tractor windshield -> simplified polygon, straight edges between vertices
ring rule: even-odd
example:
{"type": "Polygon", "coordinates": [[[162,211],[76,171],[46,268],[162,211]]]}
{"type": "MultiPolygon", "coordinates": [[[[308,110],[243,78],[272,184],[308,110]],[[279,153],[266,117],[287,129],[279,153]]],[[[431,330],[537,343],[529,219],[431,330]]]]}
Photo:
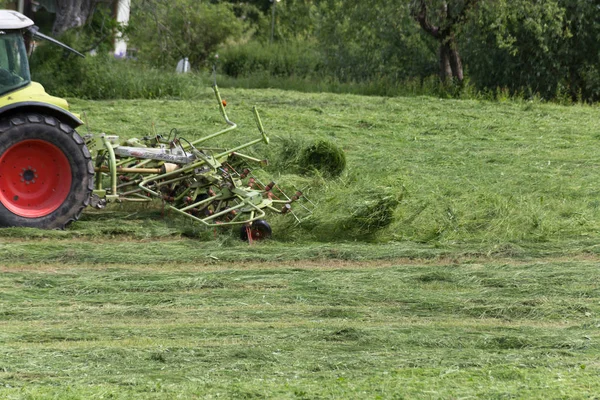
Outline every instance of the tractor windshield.
{"type": "Polygon", "coordinates": [[[0,96],[17,89],[30,83],[31,80],[29,70],[28,60],[23,35],[19,32],[10,32],[0,31],[0,96]]]}

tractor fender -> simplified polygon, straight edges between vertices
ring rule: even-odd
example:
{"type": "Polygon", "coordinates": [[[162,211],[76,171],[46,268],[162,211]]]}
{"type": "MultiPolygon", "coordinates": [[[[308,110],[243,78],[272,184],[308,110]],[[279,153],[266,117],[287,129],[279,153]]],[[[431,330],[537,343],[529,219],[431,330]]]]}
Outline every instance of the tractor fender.
{"type": "Polygon", "coordinates": [[[0,108],[0,119],[9,118],[17,114],[28,114],[32,113],[46,115],[56,118],[59,121],[68,125],[74,129],[84,124],[78,117],[63,108],[50,104],[41,102],[29,101],[15,103],[9,104],[0,108]]]}

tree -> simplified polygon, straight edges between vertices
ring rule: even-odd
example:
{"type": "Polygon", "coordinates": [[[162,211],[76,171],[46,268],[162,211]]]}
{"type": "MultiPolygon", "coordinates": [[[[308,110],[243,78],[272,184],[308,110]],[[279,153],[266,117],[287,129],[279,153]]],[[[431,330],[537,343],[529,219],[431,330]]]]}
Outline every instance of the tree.
{"type": "Polygon", "coordinates": [[[457,43],[457,32],[467,19],[469,10],[475,6],[478,0],[413,0],[412,9],[413,16],[423,30],[439,42],[439,71],[440,79],[443,81],[453,78],[460,82],[464,80],[463,66],[457,43]]]}
{"type": "Polygon", "coordinates": [[[407,5],[387,0],[321,0],[313,12],[315,20],[315,34],[318,41],[319,48],[323,55],[326,69],[341,81],[354,81],[363,82],[371,80],[387,80],[391,82],[414,78],[424,78],[436,72],[430,66],[435,64],[435,44],[421,33],[411,16],[407,5]]]}
{"type": "Polygon", "coordinates": [[[231,4],[227,3],[220,3],[200,2],[196,0],[179,0],[175,2],[168,2],[161,0],[138,0],[132,3],[132,15],[129,32],[130,44],[138,49],[139,58],[156,66],[170,65],[174,68],[178,60],[187,57],[193,68],[198,68],[210,63],[219,46],[228,41],[235,41],[243,34],[245,26],[242,20],[236,17],[231,4]]]}
{"type": "Polygon", "coordinates": [[[98,3],[102,2],[102,0],[56,0],[55,6],[56,16],[52,31],[52,36],[58,36],[70,29],[80,27],[84,25],[92,15],[98,3]]]}
{"type": "Polygon", "coordinates": [[[565,14],[563,30],[568,34],[560,51],[559,56],[568,71],[568,87],[569,93],[573,101],[582,100],[600,101],[600,53],[597,48],[600,40],[600,20],[598,16],[599,2],[586,0],[559,0],[559,4],[564,8],[565,14]]]}
{"type": "Polygon", "coordinates": [[[558,0],[535,1],[527,0],[500,0],[482,1],[472,14],[469,26],[464,27],[465,39],[462,43],[465,62],[468,66],[469,76],[478,88],[492,90],[499,88],[507,88],[513,93],[519,93],[526,96],[540,95],[549,99],[565,92],[567,70],[560,56],[560,49],[574,44],[569,44],[571,33],[566,29],[565,11],[558,0]]]}

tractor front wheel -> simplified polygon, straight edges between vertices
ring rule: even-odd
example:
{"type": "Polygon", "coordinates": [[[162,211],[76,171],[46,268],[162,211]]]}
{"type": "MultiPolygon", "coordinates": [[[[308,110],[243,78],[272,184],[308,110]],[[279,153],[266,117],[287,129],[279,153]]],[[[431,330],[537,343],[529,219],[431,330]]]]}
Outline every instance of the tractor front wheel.
{"type": "Polygon", "coordinates": [[[34,114],[14,116],[0,123],[0,227],[29,227],[47,229],[61,229],[79,218],[82,209],[88,205],[93,186],[94,170],[90,154],[83,140],[74,129],[52,117],[34,114]]]}

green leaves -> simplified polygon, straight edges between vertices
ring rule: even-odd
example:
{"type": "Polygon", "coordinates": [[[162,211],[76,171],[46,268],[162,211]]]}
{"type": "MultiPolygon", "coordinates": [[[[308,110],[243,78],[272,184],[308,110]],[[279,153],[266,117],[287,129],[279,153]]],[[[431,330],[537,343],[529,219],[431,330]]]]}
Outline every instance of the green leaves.
{"type": "Polygon", "coordinates": [[[227,3],[215,3],[199,2],[192,0],[182,0],[175,2],[164,2],[152,0],[139,1],[132,12],[130,39],[131,45],[138,47],[140,58],[156,66],[162,66],[171,65],[174,70],[178,60],[187,57],[193,68],[212,65],[214,56],[219,46],[227,41],[239,39],[244,31],[243,22],[237,18],[231,5],[227,3]]]}

